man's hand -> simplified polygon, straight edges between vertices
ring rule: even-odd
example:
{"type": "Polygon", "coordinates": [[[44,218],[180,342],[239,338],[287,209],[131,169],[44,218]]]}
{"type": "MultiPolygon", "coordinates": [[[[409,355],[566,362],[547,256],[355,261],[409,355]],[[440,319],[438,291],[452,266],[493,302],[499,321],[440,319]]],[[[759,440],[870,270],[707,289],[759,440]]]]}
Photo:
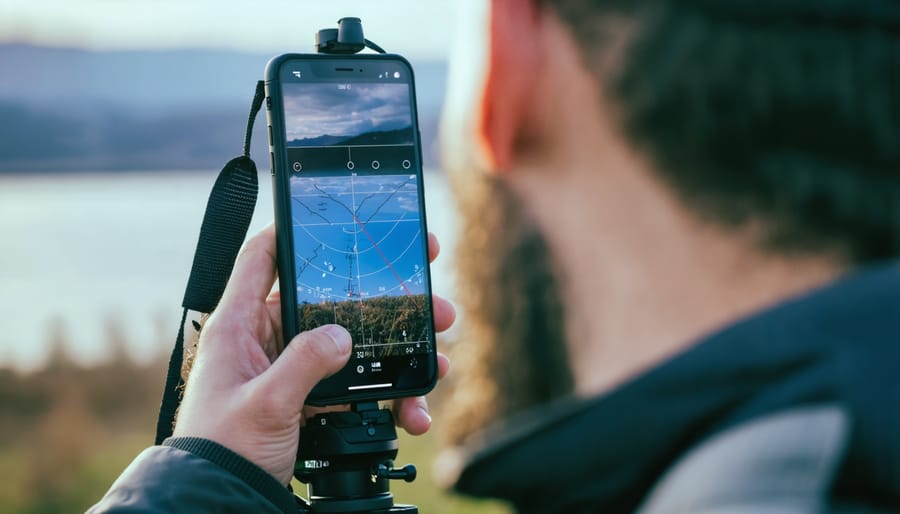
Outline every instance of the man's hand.
{"type": "MultiPolygon", "coordinates": [[[[285,346],[281,338],[280,300],[277,293],[270,294],[276,275],[275,236],[274,226],[270,226],[247,242],[238,259],[220,304],[204,327],[173,435],[207,438],[225,446],[253,462],[287,485],[292,476],[298,443],[298,431],[305,417],[304,401],[314,385],[343,367],[351,354],[351,336],[344,328],[329,324],[298,335],[285,346]]],[[[425,398],[395,400],[394,411],[398,424],[412,434],[421,434],[428,430],[431,421],[425,398]]],[[[453,306],[436,296],[433,301],[436,331],[446,330],[456,318],[453,306]]],[[[450,363],[444,355],[438,355],[439,377],[446,375],[450,363]]],[[[438,242],[429,234],[430,260],[437,256],[438,242]]]]}

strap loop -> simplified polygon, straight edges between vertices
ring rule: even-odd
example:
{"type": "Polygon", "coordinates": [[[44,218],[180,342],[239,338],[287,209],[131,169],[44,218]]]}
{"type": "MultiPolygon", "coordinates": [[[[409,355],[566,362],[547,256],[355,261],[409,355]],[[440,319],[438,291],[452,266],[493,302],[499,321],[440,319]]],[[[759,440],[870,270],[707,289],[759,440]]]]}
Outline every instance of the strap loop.
{"type": "Polygon", "coordinates": [[[188,310],[206,313],[212,312],[220,300],[249,227],[256,204],[258,193],[257,167],[249,155],[252,131],[256,116],[261,107],[265,94],[263,81],[258,81],[253,99],[243,145],[243,155],[230,160],[222,169],[211,191],[204,216],[190,274],[182,302],[184,309],[175,344],[169,362],[166,381],[158,417],[155,444],[159,444],[172,434],[176,414],[184,384],[181,376],[184,342],[184,325],[187,319],[188,310]]]}
{"type": "Polygon", "coordinates": [[[249,158],[252,132],[256,116],[261,108],[265,95],[264,81],[261,80],[257,82],[254,97],[251,104],[251,108],[245,134],[243,149],[243,156],[249,158]]]}
{"type": "Polygon", "coordinates": [[[255,206],[258,192],[258,181],[256,164],[249,157],[241,156],[230,160],[221,171],[211,191],[201,228],[190,275],[181,306],[191,310],[208,313],[214,310],[223,293],[238,253],[246,236],[255,206]]]}

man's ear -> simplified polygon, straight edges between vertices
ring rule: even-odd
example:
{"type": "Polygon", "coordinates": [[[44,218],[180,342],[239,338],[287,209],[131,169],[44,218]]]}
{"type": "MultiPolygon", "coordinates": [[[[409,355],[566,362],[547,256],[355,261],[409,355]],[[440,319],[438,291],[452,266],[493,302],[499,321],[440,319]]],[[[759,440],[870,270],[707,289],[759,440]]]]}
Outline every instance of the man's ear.
{"type": "Polygon", "coordinates": [[[487,72],[482,93],[477,124],[480,136],[492,162],[490,169],[502,173],[512,166],[515,143],[531,105],[535,79],[541,72],[542,57],[540,39],[541,22],[539,9],[532,0],[491,0],[490,4],[487,72]]]}

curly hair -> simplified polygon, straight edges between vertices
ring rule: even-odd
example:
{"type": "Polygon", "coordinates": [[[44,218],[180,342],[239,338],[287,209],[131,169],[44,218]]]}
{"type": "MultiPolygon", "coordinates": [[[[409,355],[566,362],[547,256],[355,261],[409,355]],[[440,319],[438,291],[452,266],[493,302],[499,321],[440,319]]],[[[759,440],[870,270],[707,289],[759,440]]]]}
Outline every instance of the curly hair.
{"type": "Polygon", "coordinates": [[[581,48],[586,67],[596,70],[616,24],[627,23],[632,29],[615,73],[601,77],[607,97],[619,108],[623,132],[636,147],[648,153],[660,175],[689,206],[711,221],[737,225],[752,219],[767,222],[767,247],[784,252],[836,249],[855,263],[900,256],[900,37],[900,3],[893,0],[579,0],[541,0],[570,27],[581,48]]]}

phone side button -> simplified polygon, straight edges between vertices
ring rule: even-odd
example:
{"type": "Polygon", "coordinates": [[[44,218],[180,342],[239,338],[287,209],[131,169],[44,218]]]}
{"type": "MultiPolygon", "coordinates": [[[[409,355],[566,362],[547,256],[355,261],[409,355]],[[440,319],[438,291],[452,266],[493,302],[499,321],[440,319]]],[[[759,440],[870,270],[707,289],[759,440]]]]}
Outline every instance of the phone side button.
{"type": "Polygon", "coordinates": [[[274,165],[274,153],[272,152],[270,152],[270,171],[272,176],[276,175],[275,174],[274,165]]]}

